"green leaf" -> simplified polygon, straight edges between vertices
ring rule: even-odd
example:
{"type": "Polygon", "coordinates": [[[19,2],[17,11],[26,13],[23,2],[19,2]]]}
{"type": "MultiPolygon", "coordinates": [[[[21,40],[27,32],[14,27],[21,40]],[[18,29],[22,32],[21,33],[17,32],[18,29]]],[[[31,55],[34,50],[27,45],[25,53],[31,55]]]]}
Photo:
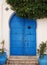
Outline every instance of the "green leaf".
{"type": "Polygon", "coordinates": [[[33,18],[34,19],[42,18],[47,17],[47,0],[6,0],[6,2],[10,5],[12,10],[16,11],[16,14],[21,17],[27,17],[31,19],[33,18]]]}

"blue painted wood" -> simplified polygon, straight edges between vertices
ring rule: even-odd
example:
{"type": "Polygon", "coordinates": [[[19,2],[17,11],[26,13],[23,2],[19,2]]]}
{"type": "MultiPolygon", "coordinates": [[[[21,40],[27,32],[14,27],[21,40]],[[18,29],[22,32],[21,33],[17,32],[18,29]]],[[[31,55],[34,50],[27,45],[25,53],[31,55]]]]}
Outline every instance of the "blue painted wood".
{"type": "Polygon", "coordinates": [[[24,36],[24,41],[25,47],[24,45],[25,52],[23,52],[27,55],[36,55],[36,21],[35,20],[31,20],[25,19],[25,27],[24,31],[25,29],[24,36]],[[29,26],[32,28],[28,29],[28,27],[29,26]]]}
{"type": "Polygon", "coordinates": [[[36,21],[35,20],[23,19],[23,18],[18,17],[15,13],[11,19],[10,21],[10,55],[36,55],[36,21]],[[30,27],[28,28],[28,27],[30,27]],[[29,28],[31,28],[29,29],[29,28]]]}
{"type": "Polygon", "coordinates": [[[14,15],[14,17],[12,17],[11,22],[10,29],[11,27],[10,32],[10,55],[23,55],[23,28],[24,24],[22,23],[24,23],[22,18],[17,17],[19,16],[14,15]]]}

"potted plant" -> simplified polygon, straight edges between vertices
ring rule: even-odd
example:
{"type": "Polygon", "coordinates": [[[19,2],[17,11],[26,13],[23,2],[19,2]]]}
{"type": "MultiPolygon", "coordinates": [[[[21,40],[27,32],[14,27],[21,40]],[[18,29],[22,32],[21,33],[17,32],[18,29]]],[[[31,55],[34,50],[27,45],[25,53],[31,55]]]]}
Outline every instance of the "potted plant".
{"type": "Polygon", "coordinates": [[[7,57],[6,53],[4,49],[4,39],[1,43],[2,47],[2,49],[0,49],[0,64],[2,65],[6,63],[7,59],[7,57]]]}
{"type": "Polygon", "coordinates": [[[2,47],[2,49],[0,49],[0,53],[2,53],[3,55],[4,51],[4,39],[1,43],[2,47]]]}
{"type": "Polygon", "coordinates": [[[42,42],[39,47],[38,52],[39,56],[38,63],[39,61],[39,65],[47,65],[47,54],[45,54],[46,50],[46,42],[42,42]]]}

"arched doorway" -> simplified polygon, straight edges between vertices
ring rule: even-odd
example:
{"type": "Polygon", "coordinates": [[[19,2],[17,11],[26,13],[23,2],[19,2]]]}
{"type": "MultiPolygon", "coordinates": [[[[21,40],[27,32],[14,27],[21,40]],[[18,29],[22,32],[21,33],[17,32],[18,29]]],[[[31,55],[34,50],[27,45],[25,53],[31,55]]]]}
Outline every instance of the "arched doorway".
{"type": "Polygon", "coordinates": [[[22,55],[25,56],[23,55],[27,56],[25,55],[31,56],[29,55],[33,56],[36,55],[36,21],[34,20],[30,20],[26,18],[25,19],[23,18],[18,17],[15,13],[11,18],[10,23],[10,55],[17,55],[18,56],[22,55]]]}

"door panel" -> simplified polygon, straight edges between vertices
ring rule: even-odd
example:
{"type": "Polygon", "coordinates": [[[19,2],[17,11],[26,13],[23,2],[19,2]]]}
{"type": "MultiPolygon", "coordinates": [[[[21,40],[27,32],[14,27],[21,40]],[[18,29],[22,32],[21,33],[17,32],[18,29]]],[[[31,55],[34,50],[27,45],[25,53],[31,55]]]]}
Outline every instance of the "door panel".
{"type": "Polygon", "coordinates": [[[25,27],[28,28],[26,27],[31,26],[31,28],[36,28],[36,21],[34,20],[25,19],[26,23],[25,21],[25,27]],[[28,22],[28,23],[27,24],[27,22],[28,22]]]}
{"type": "Polygon", "coordinates": [[[25,47],[25,54],[29,56],[32,55],[30,56],[35,56],[36,54],[36,48],[32,49],[34,47],[25,47]],[[35,49],[35,50],[34,51],[34,49],[35,49]]]}
{"type": "Polygon", "coordinates": [[[26,23],[25,21],[25,30],[24,34],[27,35],[25,34],[33,35],[31,34],[36,34],[36,21],[32,20],[25,19],[26,23]]]}
{"type": "Polygon", "coordinates": [[[11,20],[11,22],[10,29],[11,27],[10,34],[10,55],[23,55],[23,50],[22,52],[23,48],[23,19],[20,18],[15,15],[14,16],[11,20]]]}
{"type": "Polygon", "coordinates": [[[26,41],[35,41],[36,39],[36,38],[35,34],[31,34],[33,35],[26,35],[25,34],[24,41],[28,42],[26,41]]]}
{"type": "Polygon", "coordinates": [[[11,34],[21,34],[22,36],[23,32],[23,29],[22,28],[20,29],[15,29],[11,30],[11,34]]]}
{"type": "Polygon", "coordinates": [[[14,40],[18,40],[22,41],[23,39],[23,34],[11,34],[12,39],[11,37],[11,39],[14,40]]]}
{"type": "Polygon", "coordinates": [[[36,55],[36,26],[35,28],[36,24],[35,26],[35,21],[31,20],[33,21],[29,20],[26,19],[25,22],[26,20],[25,24],[25,28],[24,37],[24,41],[25,47],[24,45],[25,50],[25,54],[28,55],[36,55]]]}
{"type": "Polygon", "coordinates": [[[23,43],[22,45],[23,41],[17,40],[13,40],[12,43],[12,47],[16,47],[14,48],[19,47],[23,47],[23,43]]]}
{"type": "Polygon", "coordinates": [[[22,55],[23,55],[23,48],[19,47],[13,48],[15,47],[10,47],[12,48],[11,53],[11,55],[19,55],[17,56],[22,55]],[[13,51],[12,52],[12,50],[13,50],[13,51]]]}
{"type": "Polygon", "coordinates": [[[23,21],[23,19],[17,16],[16,15],[16,14],[11,18],[10,23],[10,28],[13,29],[17,28],[16,29],[18,28],[22,28],[24,24],[22,23],[25,23],[21,21],[23,21]]]}

